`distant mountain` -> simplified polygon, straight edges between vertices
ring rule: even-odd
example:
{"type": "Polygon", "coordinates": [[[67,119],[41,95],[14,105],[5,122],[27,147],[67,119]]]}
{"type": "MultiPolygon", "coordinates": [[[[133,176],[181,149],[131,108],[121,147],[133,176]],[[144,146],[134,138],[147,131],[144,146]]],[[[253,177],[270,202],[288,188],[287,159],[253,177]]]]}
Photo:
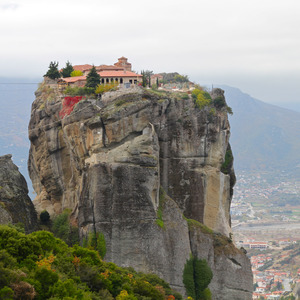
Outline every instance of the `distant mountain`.
{"type": "Polygon", "coordinates": [[[225,90],[226,101],[233,111],[233,116],[230,117],[231,131],[231,143],[235,160],[235,168],[238,170],[278,170],[291,171],[300,174],[300,113],[262,102],[242,92],[238,89],[227,86],[218,86],[225,90]]]}

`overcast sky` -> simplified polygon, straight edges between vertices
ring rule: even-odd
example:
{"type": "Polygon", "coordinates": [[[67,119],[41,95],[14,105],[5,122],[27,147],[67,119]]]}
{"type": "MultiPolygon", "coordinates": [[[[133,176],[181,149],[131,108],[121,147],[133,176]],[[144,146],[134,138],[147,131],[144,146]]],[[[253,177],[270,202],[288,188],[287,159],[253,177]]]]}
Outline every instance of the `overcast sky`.
{"type": "Polygon", "coordinates": [[[140,72],[143,68],[156,72],[177,72],[188,75],[192,81],[207,85],[225,84],[237,87],[257,98],[270,103],[291,102],[300,104],[300,0],[294,0],[181,0],[140,1],[134,0],[109,0],[105,1],[93,0],[0,0],[0,31],[1,35],[0,77],[42,77],[48,69],[49,62],[55,60],[63,67],[68,59],[73,64],[113,64],[120,56],[126,56],[132,64],[134,70],[140,72]]]}

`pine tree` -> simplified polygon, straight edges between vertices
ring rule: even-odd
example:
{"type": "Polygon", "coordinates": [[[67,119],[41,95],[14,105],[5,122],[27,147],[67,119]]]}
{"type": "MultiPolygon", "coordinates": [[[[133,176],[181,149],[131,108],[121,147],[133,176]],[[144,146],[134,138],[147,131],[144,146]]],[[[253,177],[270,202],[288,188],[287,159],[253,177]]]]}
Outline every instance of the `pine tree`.
{"type": "Polygon", "coordinates": [[[68,60],[66,63],[65,69],[64,67],[61,72],[62,77],[66,78],[67,77],[71,77],[71,73],[75,70],[74,69],[72,65],[68,60]]]}
{"type": "Polygon", "coordinates": [[[95,67],[94,65],[90,71],[87,76],[86,81],[85,87],[96,88],[99,83],[100,85],[100,76],[97,72],[95,67]]]}
{"type": "Polygon", "coordinates": [[[61,75],[58,70],[58,62],[53,61],[53,63],[51,60],[48,71],[47,72],[44,76],[49,77],[51,79],[56,79],[61,77],[61,75]]]}

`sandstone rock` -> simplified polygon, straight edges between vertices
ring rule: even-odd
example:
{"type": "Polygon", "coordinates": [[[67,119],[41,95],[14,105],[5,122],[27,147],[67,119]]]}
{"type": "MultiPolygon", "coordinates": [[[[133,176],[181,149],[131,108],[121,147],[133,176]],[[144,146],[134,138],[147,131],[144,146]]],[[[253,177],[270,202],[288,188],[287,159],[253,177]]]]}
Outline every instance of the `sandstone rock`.
{"type": "Polygon", "coordinates": [[[12,224],[21,223],[24,225],[26,232],[30,232],[38,229],[37,217],[36,212],[32,203],[28,195],[28,189],[27,184],[24,177],[20,173],[16,165],[13,164],[11,157],[11,155],[0,156],[0,224],[5,224],[14,223],[12,224]]]}
{"type": "MultiPolygon", "coordinates": [[[[122,266],[131,266],[140,271],[157,273],[166,280],[176,289],[184,293],[182,278],[184,266],[191,253],[196,256],[207,259],[214,273],[214,277],[211,286],[215,299],[224,299],[220,295],[232,295],[233,300],[239,292],[246,299],[251,299],[252,284],[249,260],[227,240],[231,231],[229,210],[235,179],[231,161],[225,172],[222,168],[229,145],[230,129],[225,108],[219,108],[212,112],[210,106],[200,110],[196,108],[191,98],[183,101],[179,94],[148,92],[142,89],[107,93],[102,97],[101,104],[96,99],[88,99],[79,103],[70,115],[61,120],[58,113],[61,108],[61,99],[58,95],[55,101],[51,103],[45,102],[43,95],[38,95],[33,105],[29,128],[31,144],[29,162],[29,170],[37,196],[34,202],[38,211],[46,209],[52,216],[61,213],[64,208],[71,208],[73,221],[78,223],[82,241],[88,233],[97,231],[104,233],[107,249],[106,260],[114,262],[122,266]],[[213,235],[203,233],[199,228],[192,232],[188,227],[186,218],[198,221],[209,227],[223,237],[231,249],[228,253],[217,247],[213,235]],[[161,186],[167,194],[162,198],[158,195],[161,186]],[[229,278],[235,278],[236,282],[230,282],[229,278]]],[[[223,96],[222,90],[213,90],[212,98],[223,96]]]]}

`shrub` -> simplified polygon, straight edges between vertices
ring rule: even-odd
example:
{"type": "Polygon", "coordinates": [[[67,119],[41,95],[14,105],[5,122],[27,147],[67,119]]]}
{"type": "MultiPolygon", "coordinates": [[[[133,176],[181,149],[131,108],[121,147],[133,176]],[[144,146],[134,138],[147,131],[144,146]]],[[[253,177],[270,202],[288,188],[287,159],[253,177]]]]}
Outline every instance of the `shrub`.
{"type": "Polygon", "coordinates": [[[116,102],[115,101],[115,106],[119,107],[120,106],[124,105],[126,102],[125,100],[120,100],[116,102]]]}
{"type": "Polygon", "coordinates": [[[197,88],[192,91],[192,97],[197,108],[202,109],[206,106],[210,104],[211,104],[212,100],[210,94],[207,92],[201,89],[199,89],[197,88]]]}
{"type": "Polygon", "coordinates": [[[83,76],[83,72],[79,70],[74,70],[70,73],[70,77],[72,77],[83,76]]]}
{"type": "Polygon", "coordinates": [[[0,299],[5,300],[13,300],[14,298],[14,293],[12,289],[6,286],[1,289],[0,290],[0,299]]]}
{"type": "Polygon", "coordinates": [[[163,188],[161,187],[160,186],[159,197],[159,206],[157,210],[157,215],[156,224],[160,227],[164,229],[165,228],[163,218],[163,206],[166,200],[167,195],[163,188]]]}
{"type": "Polygon", "coordinates": [[[225,174],[229,174],[233,163],[233,156],[232,152],[230,148],[228,148],[225,155],[225,159],[221,167],[221,172],[223,172],[225,174]]]}
{"type": "Polygon", "coordinates": [[[227,113],[231,115],[233,115],[233,112],[231,107],[227,106],[226,107],[227,113]]]}
{"type": "Polygon", "coordinates": [[[183,93],[181,96],[181,99],[184,100],[188,100],[189,99],[189,95],[187,93],[183,93]]]}
{"type": "Polygon", "coordinates": [[[156,84],[152,84],[151,88],[153,89],[151,90],[157,90],[158,89],[158,85],[155,83],[156,84]]]}
{"type": "Polygon", "coordinates": [[[82,100],[83,97],[81,96],[75,96],[73,97],[65,97],[62,104],[62,109],[59,113],[60,117],[63,119],[65,116],[70,115],[70,114],[73,110],[75,105],[82,100]]]}
{"type": "Polygon", "coordinates": [[[59,277],[57,273],[52,270],[48,270],[47,268],[41,267],[36,270],[34,277],[34,279],[40,283],[41,289],[37,292],[39,292],[40,299],[47,299],[51,294],[50,288],[58,281],[59,277]]]}
{"type": "Polygon", "coordinates": [[[48,224],[50,220],[50,214],[46,211],[48,210],[43,210],[40,214],[40,220],[42,224],[48,224]]]}
{"type": "Polygon", "coordinates": [[[181,75],[179,74],[174,76],[174,81],[177,82],[183,83],[184,82],[189,82],[189,79],[187,75],[181,75]]]}
{"type": "Polygon", "coordinates": [[[221,108],[226,106],[226,103],[224,97],[220,96],[216,97],[213,101],[213,105],[217,108],[221,108]]]}
{"type": "Polygon", "coordinates": [[[28,235],[27,236],[23,233],[19,232],[15,229],[8,226],[0,226],[0,250],[4,249],[19,262],[23,260],[29,256],[36,256],[42,253],[42,250],[40,244],[35,237],[28,235]]]}
{"type": "Polygon", "coordinates": [[[200,260],[191,256],[191,257],[186,263],[183,273],[183,282],[185,286],[187,295],[191,297],[196,300],[208,299],[210,298],[205,298],[205,294],[209,297],[209,291],[204,292],[209,284],[213,276],[212,272],[205,259],[200,260]]]}
{"type": "Polygon", "coordinates": [[[97,250],[102,259],[105,257],[106,251],[106,245],[105,238],[103,234],[104,233],[98,233],[100,232],[94,233],[90,232],[87,238],[84,243],[84,245],[90,249],[97,250]]]}
{"type": "Polygon", "coordinates": [[[97,86],[95,90],[95,94],[102,94],[109,91],[117,90],[118,86],[118,83],[114,82],[116,83],[105,84],[101,84],[97,85],[97,86]]]}
{"type": "Polygon", "coordinates": [[[133,290],[135,294],[141,295],[145,297],[149,297],[149,299],[164,300],[164,295],[158,290],[154,287],[148,282],[140,279],[138,279],[133,286],[133,290]]]}
{"type": "Polygon", "coordinates": [[[94,89],[93,88],[83,87],[73,87],[67,86],[69,87],[66,87],[63,93],[66,95],[74,96],[78,96],[91,95],[94,93],[94,89]]]}
{"type": "Polygon", "coordinates": [[[78,228],[74,226],[71,225],[69,218],[70,214],[70,210],[65,210],[62,214],[58,215],[53,221],[52,230],[55,236],[56,236],[61,239],[69,245],[72,245],[79,242],[79,237],[78,228]]]}

